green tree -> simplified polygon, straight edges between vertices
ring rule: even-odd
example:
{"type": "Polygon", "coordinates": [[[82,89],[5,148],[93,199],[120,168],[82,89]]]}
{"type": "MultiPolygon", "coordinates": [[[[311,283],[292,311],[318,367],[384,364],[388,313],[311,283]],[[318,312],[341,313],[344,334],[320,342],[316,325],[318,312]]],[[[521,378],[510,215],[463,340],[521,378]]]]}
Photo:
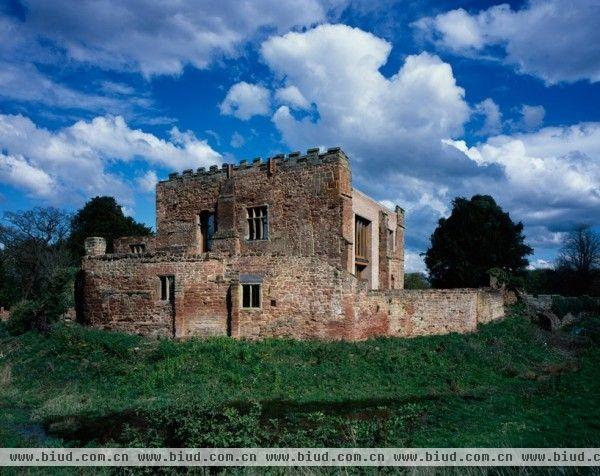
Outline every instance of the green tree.
{"type": "Polygon", "coordinates": [[[0,225],[0,305],[11,308],[9,327],[14,334],[33,329],[46,332],[51,324],[60,318],[73,303],[72,290],[75,271],[74,260],[66,245],[66,240],[70,227],[71,215],[59,209],[50,207],[14,212],[5,212],[0,225]]]}
{"type": "Polygon", "coordinates": [[[65,240],[69,232],[71,216],[66,212],[52,207],[44,208],[37,207],[31,210],[14,212],[5,212],[0,223],[0,272],[2,279],[0,294],[9,306],[19,299],[37,299],[46,292],[49,283],[58,270],[71,266],[73,261],[71,255],[67,249],[65,240]]]}
{"type": "Polygon", "coordinates": [[[431,236],[431,245],[425,256],[425,262],[428,268],[431,282],[434,287],[452,288],[457,287],[481,287],[489,284],[488,271],[493,268],[499,268],[507,272],[518,274],[524,272],[528,262],[525,257],[534,251],[524,243],[523,226],[520,222],[515,224],[507,213],[502,210],[490,195],[475,195],[469,200],[460,196],[452,201],[453,207],[450,217],[439,219],[439,225],[431,236]]]}
{"type": "Polygon", "coordinates": [[[113,197],[102,196],[94,198],[87,202],[84,207],[76,213],[71,223],[71,233],[69,239],[69,247],[76,256],[84,256],[84,242],[87,237],[96,236],[104,237],[107,241],[107,252],[112,252],[114,239],[125,236],[146,236],[152,234],[151,228],[137,222],[132,218],[124,215],[121,207],[113,197]]]}
{"type": "Polygon", "coordinates": [[[404,280],[404,289],[427,289],[431,287],[426,275],[420,272],[414,272],[412,273],[406,273],[404,280]]]}
{"type": "Polygon", "coordinates": [[[600,234],[596,233],[589,225],[577,225],[565,236],[557,262],[557,273],[568,286],[562,293],[574,295],[591,294],[597,294],[600,281],[600,234]]]}

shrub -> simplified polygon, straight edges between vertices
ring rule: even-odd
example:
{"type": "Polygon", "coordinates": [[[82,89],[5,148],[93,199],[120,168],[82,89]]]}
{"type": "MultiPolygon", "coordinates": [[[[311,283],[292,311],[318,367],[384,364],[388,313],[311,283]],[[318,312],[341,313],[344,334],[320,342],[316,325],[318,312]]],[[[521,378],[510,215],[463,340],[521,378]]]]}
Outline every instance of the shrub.
{"type": "Polygon", "coordinates": [[[12,307],[10,313],[10,317],[5,326],[12,335],[20,335],[32,329],[36,318],[36,314],[38,310],[38,305],[35,301],[23,300],[12,307]]]}
{"type": "Polygon", "coordinates": [[[43,333],[47,332],[51,324],[59,320],[66,312],[69,307],[73,306],[73,289],[74,277],[77,271],[77,268],[59,268],[54,272],[40,296],[36,299],[23,300],[11,308],[11,316],[8,322],[8,328],[10,333],[17,335],[24,333],[30,330],[36,330],[43,333]]]}

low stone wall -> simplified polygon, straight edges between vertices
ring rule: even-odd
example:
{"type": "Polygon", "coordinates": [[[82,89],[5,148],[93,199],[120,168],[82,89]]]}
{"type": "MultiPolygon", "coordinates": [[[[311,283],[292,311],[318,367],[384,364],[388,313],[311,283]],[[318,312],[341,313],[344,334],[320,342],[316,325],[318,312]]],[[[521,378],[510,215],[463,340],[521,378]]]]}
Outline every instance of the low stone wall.
{"type": "Polygon", "coordinates": [[[375,292],[371,291],[357,298],[357,315],[354,338],[361,339],[377,336],[388,336],[409,337],[413,336],[473,332],[479,324],[502,318],[504,314],[503,297],[501,291],[489,289],[451,289],[429,290],[410,290],[375,292]]]}
{"type": "Polygon", "coordinates": [[[262,254],[232,257],[217,253],[174,256],[170,254],[153,253],[140,256],[130,255],[108,255],[83,259],[83,319],[92,326],[132,333],[180,337],[225,335],[253,339],[272,337],[335,340],[358,340],[379,336],[407,337],[425,335],[470,332],[476,330],[478,324],[501,318],[504,314],[502,291],[489,289],[417,290],[368,291],[364,282],[316,257],[296,257],[262,254]],[[241,283],[249,280],[261,285],[261,305],[259,309],[243,309],[241,305],[241,283]],[[170,302],[160,300],[160,275],[173,275],[175,279],[174,299],[170,302]]]}

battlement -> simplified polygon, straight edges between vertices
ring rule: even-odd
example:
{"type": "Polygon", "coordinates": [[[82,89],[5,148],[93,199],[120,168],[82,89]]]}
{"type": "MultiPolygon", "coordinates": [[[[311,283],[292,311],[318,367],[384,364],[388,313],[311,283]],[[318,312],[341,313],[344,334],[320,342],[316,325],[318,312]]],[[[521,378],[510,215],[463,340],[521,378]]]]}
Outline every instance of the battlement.
{"type": "Polygon", "coordinates": [[[195,171],[190,169],[183,170],[181,173],[175,172],[169,174],[167,179],[160,182],[167,182],[192,178],[206,178],[210,179],[225,176],[229,177],[236,172],[246,172],[267,171],[271,173],[280,168],[284,170],[295,167],[330,162],[336,160],[342,160],[349,163],[349,159],[339,146],[338,147],[328,148],[326,152],[320,153],[320,148],[311,148],[307,150],[306,154],[297,151],[286,154],[279,154],[267,158],[264,162],[261,157],[257,157],[249,161],[245,159],[241,160],[238,164],[233,164],[225,163],[220,167],[216,165],[210,166],[207,170],[204,166],[199,168],[195,171]]]}

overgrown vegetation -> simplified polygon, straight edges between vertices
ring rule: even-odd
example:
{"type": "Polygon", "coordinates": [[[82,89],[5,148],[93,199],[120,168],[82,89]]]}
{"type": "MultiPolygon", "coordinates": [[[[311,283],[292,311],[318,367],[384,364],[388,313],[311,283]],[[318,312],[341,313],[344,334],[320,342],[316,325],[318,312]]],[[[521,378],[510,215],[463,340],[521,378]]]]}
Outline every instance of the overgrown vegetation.
{"type": "Polygon", "coordinates": [[[597,446],[600,441],[600,408],[596,405],[600,387],[599,317],[589,316],[569,329],[552,335],[531,324],[516,311],[509,319],[483,326],[478,333],[405,339],[376,339],[358,343],[273,340],[250,342],[222,338],[184,341],[156,340],[83,328],[76,325],[55,325],[46,337],[32,331],[15,338],[5,331],[0,337],[0,403],[4,421],[0,428],[0,446],[32,445],[237,446],[538,446],[597,446]]]}
{"type": "Polygon", "coordinates": [[[85,238],[89,236],[104,236],[111,251],[114,238],[127,235],[147,235],[152,232],[149,228],[124,215],[121,208],[113,197],[94,197],[73,216],[64,211],[51,207],[15,212],[5,212],[0,222],[0,306],[11,310],[11,317],[8,328],[14,335],[31,330],[46,332],[51,324],[59,319],[70,308],[74,306],[74,285],[85,238]]]}

